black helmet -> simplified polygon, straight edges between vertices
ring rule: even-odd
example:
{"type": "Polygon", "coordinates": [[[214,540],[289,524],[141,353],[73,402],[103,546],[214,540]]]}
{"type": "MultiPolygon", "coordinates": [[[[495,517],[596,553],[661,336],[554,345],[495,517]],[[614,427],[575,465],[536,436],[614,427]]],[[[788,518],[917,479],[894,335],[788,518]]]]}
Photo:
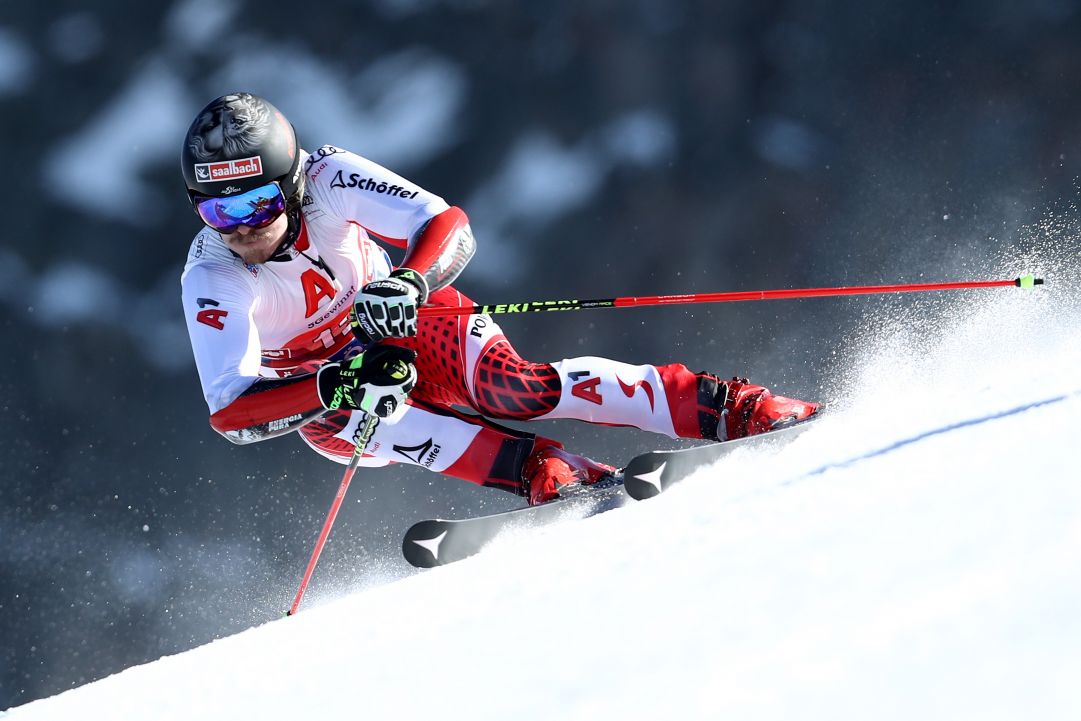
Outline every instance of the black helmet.
{"type": "Polygon", "coordinates": [[[300,153],[294,127],[268,100],[249,93],[235,93],[216,98],[198,114],[186,134],[182,151],[182,169],[190,200],[194,203],[201,197],[220,197],[247,191],[274,181],[278,182],[287,201],[287,211],[293,217],[300,208],[303,194],[303,177],[300,153]]]}

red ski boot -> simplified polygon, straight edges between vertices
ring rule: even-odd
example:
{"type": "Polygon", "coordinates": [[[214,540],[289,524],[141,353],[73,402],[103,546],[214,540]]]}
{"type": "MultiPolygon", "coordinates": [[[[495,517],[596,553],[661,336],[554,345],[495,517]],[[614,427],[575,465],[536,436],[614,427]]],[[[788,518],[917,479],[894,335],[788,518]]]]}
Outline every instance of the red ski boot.
{"type": "Polygon", "coordinates": [[[774,430],[807,418],[819,410],[820,404],[774,395],[764,387],[750,384],[747,379],[735,377],[728,381],[721,381],[714,376],[702,373],[698,377],[699,421],[703,437],[723,441],[754,435],[774,430]]]}
{"type": "Polygon", "coordinates": [[[818,411],[820,404],[774,395],[762,386],[749,384],[748,379],[735,377],[731,380],[723,383],[727,388],[727,396],[723,402],[724,427],[726,432],[725,440],[760,434],[786,426],[809,417],[818,411]]]}
{"type": "Polygon", "coordinates": [[[537,438],[537,445],[523,466],[523,478],[529,485],[529,505],[535,505],[559,498],[559,488],[579,483],[592,484],[609,474],[616,472],[615,468],[563,450],[561,446],[547,439],[537,438]]]}

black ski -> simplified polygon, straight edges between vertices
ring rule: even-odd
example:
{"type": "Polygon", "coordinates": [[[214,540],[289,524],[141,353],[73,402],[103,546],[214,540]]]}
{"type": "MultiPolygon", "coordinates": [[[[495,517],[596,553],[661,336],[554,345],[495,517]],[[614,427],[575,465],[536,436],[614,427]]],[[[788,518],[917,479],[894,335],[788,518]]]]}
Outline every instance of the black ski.
{"type": "Polygon", "coordinates": [[[710,464],[737,449],[765,445],[770,443],[790,440],[804,431],[823,415],[820,410],[815,415],[793,424],[770,432],[738,439],[679,450],[654,451],[637,456],[624,468],[624,482],[627,494],[638,501],[655,496],[689,475],[699,468],[710,464]]]}
{"type": "Polygon", "coordinates": [[[428,568],[449,564],[474,555],[503,531],[510,529],[537,527],[568,518],[577,518],[594,515],[622,506],[626,498],[622,485],[622,475],[605,478],[592,485],[575,487],[558,499],[538,506],[516,509],[491,515],[457,520],[440,519],[420,521],[409,528],[403,540],[402,549],[405,559],[415,567],[428,568]]]}
{"type": "Polygon", "coordinates": [[[623,505],[628,495],[639,500],[654,496],[696,470],[739,448],[752,447],[795,437],[821,416],[821,412],[810,418],[787,427],[756,436],[680,450],[650,452],[634,457],[620,475],[611,476],[592,485],[572,487],[557,500],[537,506],[517,509],[490,515],[456,520],[438,519],[420,521],[409,528],[402,542],[403,555],[409,563],[417,567],[428,568],[449,564],[475,555],[504,530],[537,527],[565,519],[592,516],[623,505]]]}

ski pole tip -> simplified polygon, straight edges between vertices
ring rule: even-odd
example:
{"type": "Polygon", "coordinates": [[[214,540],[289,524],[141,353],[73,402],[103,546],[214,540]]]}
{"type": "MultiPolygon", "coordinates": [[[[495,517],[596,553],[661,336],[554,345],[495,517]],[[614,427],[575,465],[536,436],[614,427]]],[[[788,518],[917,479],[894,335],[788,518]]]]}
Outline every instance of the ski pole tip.
{"type": "Polygon", "coordinates": [[[1021,288],[1030,289],[1037,285],[1044,285],[1044,279],[1040,278],[1035,278],[1032,274],[1018,277],[1015,282],[1017,286],[1021,288]]]}

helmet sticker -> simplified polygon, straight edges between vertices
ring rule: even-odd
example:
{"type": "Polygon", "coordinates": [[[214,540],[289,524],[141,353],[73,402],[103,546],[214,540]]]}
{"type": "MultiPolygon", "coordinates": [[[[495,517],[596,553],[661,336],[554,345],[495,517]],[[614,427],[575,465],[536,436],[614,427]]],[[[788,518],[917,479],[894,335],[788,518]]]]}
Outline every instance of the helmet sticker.
{"type": "Polygon", "coordinates": [[[210,163],[202,163],[193,165],[198,182],[222,182],[247,177],[262,175],[262,160],[259,155],[246,158],[210,163]]]}
{"type": "Polygon", "coordinates": [[[225,160],[215,163],[196,163],[196,175],[200,183],[221,183],[225,181],[234,181],[239,177],[249,177],[263,174],[263,158],[255,155],[250,158],[242,158],[238,160],[225,160]]]}
{"type": "Polygon", "coordinates": [[[190,153],[199,161],[208,162],[255,151],[271,132],[270,113],[266,103],[249,92],[224,96],[206,108],[194,122],[188,141],[190,153]]]}

